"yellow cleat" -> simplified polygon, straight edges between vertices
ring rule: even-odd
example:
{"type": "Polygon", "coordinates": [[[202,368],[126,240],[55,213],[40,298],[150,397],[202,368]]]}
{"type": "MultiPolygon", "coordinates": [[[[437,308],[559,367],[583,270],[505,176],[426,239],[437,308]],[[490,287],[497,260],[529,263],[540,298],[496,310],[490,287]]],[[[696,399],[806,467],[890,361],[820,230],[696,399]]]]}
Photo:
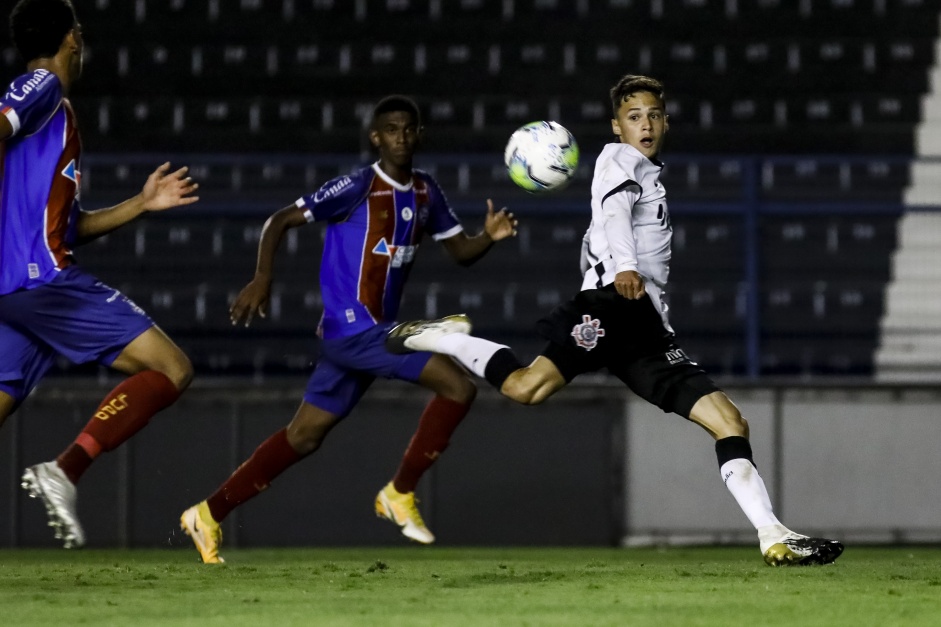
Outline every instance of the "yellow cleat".
{"type": "Polygon", "coordinates": [[[192,539],[201,556],[203,562],[207,564],[219,564],[225,561],[218,553],[222,540],[222,528],[213,518],[210,512],[206,500],[198,504],[186,510],[181,517],[181,527],[192,539]]]}
{"type": "Polygon", "coordinates": [[[403,494],[398,492],[390,481],[378,494],[375,503],[375,510],[378,517],[384,518],[400,526],[402,534],[414,541],[424,544],[430,544],[434,542],[435,538],[431,531],[427,528],[416,506],[417,500],[412,492],[403,494]]]}

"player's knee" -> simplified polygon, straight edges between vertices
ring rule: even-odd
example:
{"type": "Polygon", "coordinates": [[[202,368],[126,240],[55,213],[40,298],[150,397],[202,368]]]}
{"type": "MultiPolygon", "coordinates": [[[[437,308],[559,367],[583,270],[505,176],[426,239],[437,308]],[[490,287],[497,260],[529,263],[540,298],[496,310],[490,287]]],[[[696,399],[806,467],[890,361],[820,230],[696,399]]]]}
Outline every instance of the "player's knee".
{"type": "Polygon", "coordinates": [[[292,448],[301,455],[307,455],[314,452],[319,448],[334,425],[341,419],[337,416],[320,410],[315,410],[305,404],[305,408],[298,412],[287,428],[287,439],[292,448]]]}
{"type": "Polygon", "coordinates": [[[749,437],[749,426],[747,421],[735,406],[731,405],[722,412],[723,437],[736,436],[749,437]]]}
{"type": "Polygon", "coordinates": [[[500,390],[503,395],[519,403],[526,405],[535,405],[540,403],[547,397],[539,393],[539,389],[538,382],[530,378],[524,377],[511,377],[506,380],[500,390]]]}
{"type": "Polygon", "coordinates": [[[3,424],[8,416],[12,414],[16,405],[16,400],[11,396],[3,392],[0,392],[0,428],[2,428],[3,424]]]}
{"type": "Polygon", "coordinates": [[[320,447],[327,433],[323,432],[309,432],[299,431],[294,438],[289,439],[289,443],[294,450],[300,455],[305,456],[314,452],[320,447]]]}
{"type": "Polygon", "coordinates": [[[180,392],[184,391],[191,383],[194,376],[194,369],[191,361],[181,350],[170,361],[161,368],[162,373],[169,379],[180,392]]]}
{"type": "Polygon", "coordinates": [[[469,378],[463,377],[456,390],[457,398],[451,399],[466,405],[470,404],[475,400],[478,390],[476,384],[469,378]]]}
{"type": "Polygon", "coordinates": [[[477,386],[470,378],[462,374],[450,378],[445,385],[435,391],[438,395],[453,401],[466,405],[471,403],[475,400],[477,393],[477,386]]]}

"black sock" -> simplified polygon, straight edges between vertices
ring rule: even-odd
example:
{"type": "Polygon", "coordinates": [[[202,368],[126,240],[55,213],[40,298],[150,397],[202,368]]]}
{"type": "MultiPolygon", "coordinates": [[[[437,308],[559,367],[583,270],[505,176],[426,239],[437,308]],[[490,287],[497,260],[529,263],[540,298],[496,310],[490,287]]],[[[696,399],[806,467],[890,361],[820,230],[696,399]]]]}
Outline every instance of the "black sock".
{"type": "Polygon", "coordinates": [[[730,436],[716,441],[715,446],[718,463],[720,468],[727,462],[734,459],[746,459],[754,465],[751,446],[747,438],[740,436],[730,436]]]}
{"type": "Polygon", "coordinates": [[[496,389],[500,390],[503,384],[510,375],[523,367],[521,363],[511,349],[507,348],[500,348],[490,359],[485,367],[485,377],[487,381],[493,385],[496,389]]]}

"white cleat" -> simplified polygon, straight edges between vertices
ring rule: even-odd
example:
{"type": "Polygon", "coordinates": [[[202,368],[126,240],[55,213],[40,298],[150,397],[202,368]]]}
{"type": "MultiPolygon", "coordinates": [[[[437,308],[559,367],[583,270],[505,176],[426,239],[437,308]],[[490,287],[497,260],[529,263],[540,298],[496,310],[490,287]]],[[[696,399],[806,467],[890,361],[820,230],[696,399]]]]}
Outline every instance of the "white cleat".
{"type": "Polygon", "coordinates": [[[465,313],[447,316],[436,320],[420,320],[402,323],[390,330],[386,339],[386,347],[389,352],[396,354],[402,354],[412,352],[436,352],[436,344],[442,337],[456,333],[469,334],[472,328],[470,319],[465,313]]]}
{"type": "Polygon", "coordinates": [[[23,473],[21,486],[34,498],[40,498],[45,506],[49,520],[49,526],[54,528],[56,538],[62,540],[65,548],[81,548],[85,543],[85,535],[77,516],[77,490],[55,461],[30,466],[23,473]]]}

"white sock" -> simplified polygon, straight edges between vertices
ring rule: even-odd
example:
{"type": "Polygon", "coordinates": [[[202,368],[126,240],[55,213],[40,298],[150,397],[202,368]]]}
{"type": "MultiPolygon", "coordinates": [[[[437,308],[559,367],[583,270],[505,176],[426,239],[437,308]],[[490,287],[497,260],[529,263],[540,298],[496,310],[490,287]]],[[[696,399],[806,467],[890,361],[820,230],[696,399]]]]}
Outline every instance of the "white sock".
{"type": "Polygon", "coordinates": [[[454,357],[465,367],[479,377],[484,378],[487,364],[496,352],[509,347],[485,339],[461,333],[453,333],[441,337],[436,344],[434,352],[445,354],[454,357]]]}
{"type": "Polygon", "coordinates": [[[720,474],[727,487],[749,520],[758,531],[771,526],[779,526],[786,530],[774,514],[770,498],[763,481],[754,466],[749,460],[742,458],[738,458],[727,461],[720,469],[720,474]]]}

